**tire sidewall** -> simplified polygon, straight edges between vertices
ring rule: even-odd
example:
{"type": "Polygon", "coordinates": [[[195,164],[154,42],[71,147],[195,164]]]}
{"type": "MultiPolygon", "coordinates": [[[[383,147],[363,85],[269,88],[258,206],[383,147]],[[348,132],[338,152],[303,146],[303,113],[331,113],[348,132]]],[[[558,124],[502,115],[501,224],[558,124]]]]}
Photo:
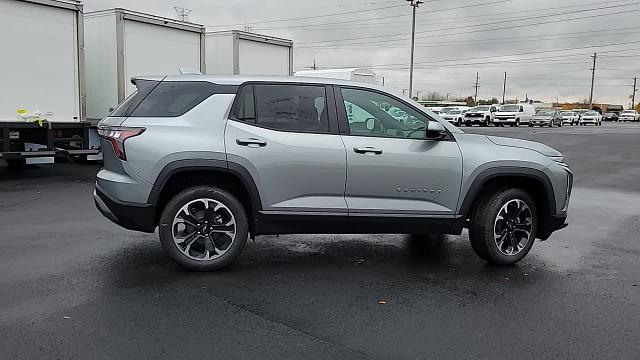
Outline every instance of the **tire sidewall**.
{"type": "Polygon", "coordinates": [[[174,196],[166,205],[161,215],[158,230],[161,243],[168,256],[182,266],[188,269],[196,271],[206,271],[220,269],[230,265],[240,254],[244,248],[248,235],[248,220],[244,209],[241,203],[232,195],[221,189],[210,187],[195,187],[183,191],[174,196]],[[195,260],[183,254],[178,248],[174,241],[172,233],[172,224],[176,214],[183,206],[189,202],[202,198],[208,198],[218,201],[226,206],[232,213],[236,222],[236,237],[229,250],[218,258],[204,261],[195,260]]]}

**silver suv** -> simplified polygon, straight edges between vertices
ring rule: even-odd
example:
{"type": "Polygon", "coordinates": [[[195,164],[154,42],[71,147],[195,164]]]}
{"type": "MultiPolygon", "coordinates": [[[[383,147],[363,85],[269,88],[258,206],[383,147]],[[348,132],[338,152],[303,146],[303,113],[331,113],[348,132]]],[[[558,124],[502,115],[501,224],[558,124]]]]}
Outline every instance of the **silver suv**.
{"type": "Polygon", "coordinates": [[[158,228],[159,238],[168,256],[189,270],[211,270],[227,266],[240,255],[248,237],[265,234],[346,233],[461,234],[468,227],[471,245],[481,259],[503,265],[513,264],[524,258],[537,238],[544,240],[565,224],[573,177],[560,152],[539,143],[500,137],[466,134],[418,104],[374,85],[331,79],[290,77],[184,76],[134,78],[138,90],[99,124],[105,167],[98,173],[94,196],[96,206],[107,218],[128,229],[152,233],[158,228]],[[408,114],[400,119],[391,115],[399,111],[408,114]]]}

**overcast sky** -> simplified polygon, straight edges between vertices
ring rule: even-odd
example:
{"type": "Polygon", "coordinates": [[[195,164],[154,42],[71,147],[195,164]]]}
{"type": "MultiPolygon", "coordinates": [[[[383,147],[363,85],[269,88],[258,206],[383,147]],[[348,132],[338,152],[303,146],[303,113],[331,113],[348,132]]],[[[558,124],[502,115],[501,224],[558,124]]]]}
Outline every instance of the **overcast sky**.
{"type": "MultiPolygon", "coordinates": [[[[473,95],[476,71],[480,76],[478,98],[502,98],[503,73],[507,71],[507,99],[530,98],[546,101],[580,101],[589,97],[593,51],[598,53],[594,102],[607,102],[628,105],[632,91],[633,77],[640,73],[640,0],[583,0],[428,0],[417,9],[414,92],[436,91],[453,97],[473,95]]],[[[175,18],[174,6],[192,9],[190,21],[206,25],[212,30],[242,29],[249,25],[253,32],[288,38],[294,41],[294,65],[296,70],[311,66],[314,60],[320,68],[350,67],[369,67],[386,80],[384,84],[400,91],[408,86],[411,22],[411,9],[406,0],[333,0],[311,1],[287,0],[128,0],[84,0],[85,11],[119,7],[175,18]]]]}

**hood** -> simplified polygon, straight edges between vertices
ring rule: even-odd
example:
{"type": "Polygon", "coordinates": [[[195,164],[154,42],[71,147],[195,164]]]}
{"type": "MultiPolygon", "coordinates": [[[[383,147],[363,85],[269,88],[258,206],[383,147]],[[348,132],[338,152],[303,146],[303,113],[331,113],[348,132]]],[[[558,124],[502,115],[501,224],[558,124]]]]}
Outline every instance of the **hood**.
{"type": "Polygon", "coordinates": [[[502,137],[492,136],[487,136],[488,139],[496,145],[529,149],[540,153],[553,159],[557,161],[562,161],[563,155],[559,151],[544,144],[536,142],[518,139],[502,137]]]}
{"type": "Polygon", "coordinates": [[[547,120],[552,118],[551,116],[545,115],[534,115],[533,118],[538,119],[543,119],[547,120]]]}

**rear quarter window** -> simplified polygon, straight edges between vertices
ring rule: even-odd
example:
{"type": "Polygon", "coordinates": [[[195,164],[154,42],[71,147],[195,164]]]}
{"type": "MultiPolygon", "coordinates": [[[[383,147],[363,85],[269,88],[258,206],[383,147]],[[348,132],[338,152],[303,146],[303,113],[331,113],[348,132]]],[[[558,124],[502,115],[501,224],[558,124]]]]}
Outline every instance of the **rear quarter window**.
{"type": "Polygon", "coordinates": [[[216,85],[208,82],[178,82],[169,81],[158,84],[130,114],[131,117],[177,117],[184,114],[212,95],[216,93],[216,85]]]}

